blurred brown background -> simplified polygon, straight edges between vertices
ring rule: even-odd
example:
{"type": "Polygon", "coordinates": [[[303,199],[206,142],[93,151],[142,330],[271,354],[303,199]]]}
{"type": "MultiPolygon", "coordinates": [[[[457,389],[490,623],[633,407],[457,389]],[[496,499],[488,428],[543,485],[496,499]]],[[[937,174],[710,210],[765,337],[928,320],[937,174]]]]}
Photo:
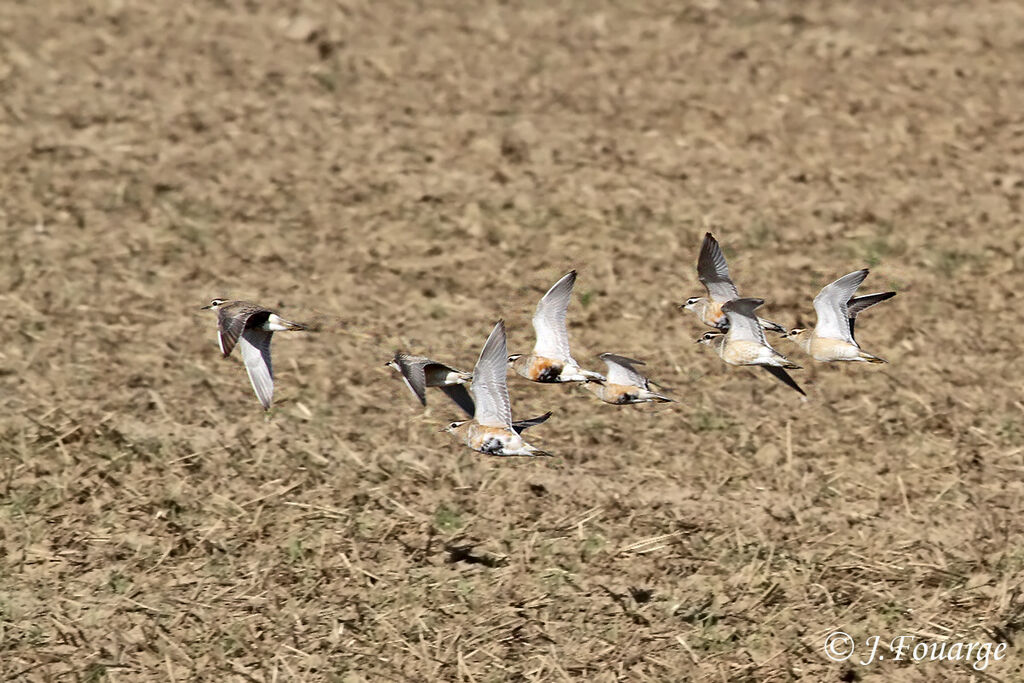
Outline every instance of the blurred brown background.
{"type": "Polygon", "coordinates": [[[1024,178],[1024,8],[1019,3],[637,2],[172,2],[36,0],[0,4],[0,313],[4,329],[0,365],[0,670],[8,680],[490,681],[611,680],[958,680],[980,675],[963,662],[832,664],[821,649],[826,634],[1010,642],[1007,658],[984,671],[999,680],[1019,680],[1024,667],[1014,645],[1022,622],[1021,284],[1024,247],[1020,209],[1024,178]],[[459,412],[435,391],[425,414],[384,362],[397,347],[470,368],[494,320],[506,318],[512,352],[531,348],[530,314],[542,292],[571,267],[581,271],[569,324],[577,359],[596,370],[604,350],[642,358],[679,404],[620,408],[601,404],[580,389],[509,381],[516,416],[556,412],[530,439],[559,457],[544,461],[487,459],[436,431],[459,412]],[[702,233],[710,228],[722,242],[741,292],[767,299],[766,316],[790,326],[813,321],[811,297],[840,274],[871,266],[863,293],[895,288],[900,295],[862,316],[857,339],[890,366],[822,367],[780,340],[811,400],[805,404],[765,373],[729,367],[693,340],[704,331],[674,304],[702,291],[693,268],[702,233]],[[251,299],[322,326],[321,333],[275,335],[276,408],[265,421],[238,359],[220,360],[213,317],[196,310],[216,295],[251,299]]]}

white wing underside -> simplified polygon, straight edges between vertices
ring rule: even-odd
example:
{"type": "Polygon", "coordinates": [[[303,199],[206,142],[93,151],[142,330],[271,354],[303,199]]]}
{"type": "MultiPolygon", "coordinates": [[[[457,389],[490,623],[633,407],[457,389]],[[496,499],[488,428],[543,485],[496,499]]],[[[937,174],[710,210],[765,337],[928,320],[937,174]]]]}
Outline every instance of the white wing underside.
{"type": "MultiPolygon", "coordinates": [[[[754,307],[746,311],[730,310],[726,312],[729,323],[729,330],[727,334],[730,339],[753,341],[763,345],[767,345],[764,332],[757,318],[753,313],[754,307]]],[[[740,301],[744,301],[740,299],[733,302],[740,301]]]]}
{"type": "Polygon", "coordinates": [[[576,274],[574,271],[567,274],[551,287],[540,301],[533,317],[533,324],[537,338],[533,354],[578,365],[571,357],[566,318],[576,274]]]}
{"type": "Polygon", "coordinates": [[[256,328],[247,328],[242,334],[239,339],[238,345],[241,351],[243,361],[246,367],[251,384],[261,404],[265,410],[269,410],[272,401],[273,391],[273,376],[270,352],[270,344],[272,337],[272,333],[256,328]]]}
{"type": "Polygon", "coordinates": [[[615,358],[608,355],[603,355],[602,358],[604,360],[608,370],[606,376],[608,383],[629,386],[635,386],[641,388],[647,388],[647,382],[646,378],[628,365],[619,363],[615,358]]]}
{"type": "Polygon", "coordinates": [[[510,402],[507,386],[507,375],[508,359],[506,337],[504,323],[500,321],[494,327],[483,348],[474,370],[470,391],[474,402],[474,419],[479,425],[495,427],[505,427],[511,430],[512,424],[510,402]]]}
{"type": "Polygon", "coordinates": [[[847,304],[869,272],[865,269],[847,274],[823,288],[815,298],[813,303],[817,318],[815,333],[817,337],[842,340],[850,343],[854,343],[850,325],[847,304]]]}

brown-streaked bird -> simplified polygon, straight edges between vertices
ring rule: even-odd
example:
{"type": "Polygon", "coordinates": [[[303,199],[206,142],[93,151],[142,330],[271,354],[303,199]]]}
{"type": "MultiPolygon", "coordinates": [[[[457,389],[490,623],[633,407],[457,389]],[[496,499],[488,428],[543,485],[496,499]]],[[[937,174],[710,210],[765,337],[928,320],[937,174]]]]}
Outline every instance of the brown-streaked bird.
{"type": "Polygon", "coordinates": [[[426,387],[439,387],[446,395],[469,415],[473,415],[473,402],[465,385],[473,378],[471,373],[461,371],[429,358],[396,352],[394,358],[384,365],[400,372],[403,380],[412,393],[418,398],[422,405],[426,405],[426,387]]]}
{"type": "Polygon", "coordinates": [[[764,303],[762,299],[750,298],[741,298],[729,301],[723,305],[723,309],[729,320],[728,333],[708,332],[696,342],[711,346],[727,364],[743,366],[761,366],[778,379],[801,394],[807,395],[785,370],[800,368],[770,346],[765,339],[764,331],[758,321],[754,311],[764,303]]]}
{"type": "Polygon", "coordinates": [[[272,335],[275,331],[305,330],[307,326],[285,320],[267,308],[246,301],[215,299],[201,309],[216,311],[218,318],[218,342],[224,358],[229,356],[236,344],[238,345],[254,391],[264,410],[269,410],[272,402],[273,388],[273,374],[270,350],[272,335]]]}
{"type": "Polygon", "coordinates": [[[450,433],[473,450],[490,455],[503,456],[542,456],[550,454],[525,442],[519,433],[524,429],[547,420],[547,415],[520,424],[520,430],[512,423],[510,402],[507,386],[507,347],[504,323],[499,320],[492,330],[484,346],[474,369],[470,392],[474,401],[473,419],[450,423],[444,430],[450,433]]]}
{"type": "Polygon", "coordinates": [[[610,353],[604,353],[599,356],[607,366],[606,381],[589,381],[582,386],[606,403],[620,405],[653,402],[675,402],[672,398],[650,391],[650,380],[639,372],[635,366],[644,366],[645,362],[610,353]]]}
{"type": "Polygon", "coordinates": [[[536,342],[532,353],[527,355],[519,354],[510,355],[507,360],[516,373],[532,381],[544,383],[582,382],[590,380],[604,380],[603,376],[598,373],[581,369],[571,355],[566,321],[567,311],[577,274],[575,269],[564,276],[550,288],[538,304],[532,320],[536,335],[536,342]]]}
{"type": "MultiPolygon", "coordinates": [[[[460,371],[428,358],[396,352],[395,357],[384,365],[399,371],[406,385],[420,401],[422,405],[426,405],[426,387],[438,387],[472,419],[475,411],[475,404],[466,386],[472,379],[472,374],[460,371]]],[[[544,423],[551,415],[551,411],[531,419],[512,422],[513,429],[520,433],[526,429],[544,423]]]]}
{"type": "MultiPolygon", "coordinates": [[[[731,278],[726,260],[717,241],[711,233],[706,232],[698,258],[697,268],[699,279],[707,291],[708,297],[692,297],[679,307],[695,313],[704,324],[726,332],[728,328],[728,318],[722,310],[722,305],[741,296],[731,278]]],[[[762,328],[785,334],[785,328],[774,322],[758,317],[757,319],[762,328]]]]}
{"type": "Polygon", "coordinates": [[[824,287],[814,299],[813,304],[818,319],[813,330],[800,328],[792,330],[783,336],[797,345],[816,360],[822,362],[847,361],[877,363],[886,363],[884,359],[862,350],[854,337],[854,328],[857,315],[866,309],[895,296],[896,292],[885,292],[855,297],[856,291],[870,271],[866,268],[845,275],[824,287]]]}

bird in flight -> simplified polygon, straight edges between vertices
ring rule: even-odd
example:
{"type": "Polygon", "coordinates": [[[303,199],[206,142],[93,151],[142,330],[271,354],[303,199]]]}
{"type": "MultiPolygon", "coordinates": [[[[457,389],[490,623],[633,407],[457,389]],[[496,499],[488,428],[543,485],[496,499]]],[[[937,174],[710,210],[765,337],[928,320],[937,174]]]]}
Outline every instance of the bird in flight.
{"type": "Polygon", "coordinates": [[[218,325],[218,342],[224,358],[228,358],[237,343],[253,389],[264,410],[269,410],[272,402],[273,388],[273,374],[270,350],[272,335],[275,331],[305,330],[307,326],[283,319],[267,308],[245,301],[214,298],[203,310],[212,310],[217,313],[218,325]]]}
{"type": "Polygon", "coordinates": [[[800,328],[792,330],[783,336],[797,345],[816,360],[822,362],[845,361],[877,363],[886,363],[884,359],[862,350],[854,337],[854,328],[857,315],[866,309],[895,296],[896,292],[884,292],[861,296],[854,296],[858,288],[868,275],[869,270],[865,268],[848,274],[825,286],[813,300],[817,321],[813,330],[800,328]]]}
{"type": "Polygon", "coordinates": [[[473,413],[473,402],[465,385],[473,378],[471,373],[461,371],[429,358],[396,352],[395,357],[384,365],[398,371],[406,385],[425,407],[426,403],[426,387],[439,387],[449,398],[470,415],[473,413]]]}
{"type": "Polygon", "coordinates": [[[760,366],[784,383],[802,395],[807,395],[785,370],[800,368],[767,344],[763,330],[754,311],[764,303],[762,299],[752,298],[738,298],[725,303],[722,308],[729,321],[728,332],[707,332],[696,342],[711,346],[726,363],[733,365],[760,366]]]}
{"type": "Polygon", "coordinates": [[[510,355],[507,360],[515,372],[532,381],[544,383],[582,382],[590,380],[604,380],[603,376],[598,373],[581,369],[571,354],[566,319],[568,307],[577,274],[575,269],[564,276],[550,288],[538,304],[532,320],[536,335],[536,343],[532,353],[527,355],[519,354],[510,355]]]}
{"type": "Polygon", "coordinates": [[[520,432],[547,419],[548,415],[528,421],[517,430],[512,420],[510,400],[507,387],[507,344],[504,322],[499,320],[494,327],[482,349],[474,370],[470,390],[474,403],[472,419],[452,422],[444,429],[473,450],[490,455],[503,456],[541,456],[550,454],[529,444],[522,439],[520,432]]]}
{"type": "MultiPolygon", "coordinates": [[[[707,291],[707,297],[692,297],[679,307],[694,312],[704,324],[726,332],[730,321],[721,308],[725,303],[741,297],[731,278],[726,260],[717,241],[711,233],[706,232],[699,254],[697,267],[699,279],[707,291]]],[[[785,333],[785,328],[777,323],[758,317],[757,321],[766,330],[785,333]]]]}
{"type": "Polygon", "coordinates": [[[635,368],[646,364],[642,361],[610,353],[604,353],[599,356],[607,365],[606,381],[593,381],[583,384],[585,388],[606,403],[621,405],[650,402],[673,402],[675,400],[650,390],[650,380],[635,368]]]}

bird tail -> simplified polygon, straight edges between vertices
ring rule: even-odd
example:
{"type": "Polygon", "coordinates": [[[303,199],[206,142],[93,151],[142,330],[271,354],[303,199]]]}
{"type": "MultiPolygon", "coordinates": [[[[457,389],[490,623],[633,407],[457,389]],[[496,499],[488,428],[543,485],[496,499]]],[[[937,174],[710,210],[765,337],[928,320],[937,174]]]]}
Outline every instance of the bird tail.
{"type": "Polygon", "coordinates": [[[881,363],[889,363],[884,359],[879,357],[868,353],[860,349],[858,356],[859,359],[870,363],[880,364],[881,363]]]}
{"type": "Polygon", "coordinates": [[[600,382],[602,383],[606,381],[606,377],[599,373],[591,371],[580,369],[579,373],[585,377],[587,382],[591,381],[600,382]]]}
{"type": "Polygon", "coordinates": [[[264,324],[264,329],[271,331],[279,331],[306,330],[310,328],[306,325],[286,320],[275,314],[271,313],[264,324]]]}
{"type": "Polygon", "coordinates": [[[785,335],[787,332],[786,328],[779,324],[762,318],[758,318],[758,321],[761,327],[765,330],[779,333],[785,335]]]}
{"type": "Polygon", "coordinates": [[[308,325],[301,323],[292,322],[278,317],[272,322],[283,327],[285,331],[304,331],[310,329],[308,325]]]}

